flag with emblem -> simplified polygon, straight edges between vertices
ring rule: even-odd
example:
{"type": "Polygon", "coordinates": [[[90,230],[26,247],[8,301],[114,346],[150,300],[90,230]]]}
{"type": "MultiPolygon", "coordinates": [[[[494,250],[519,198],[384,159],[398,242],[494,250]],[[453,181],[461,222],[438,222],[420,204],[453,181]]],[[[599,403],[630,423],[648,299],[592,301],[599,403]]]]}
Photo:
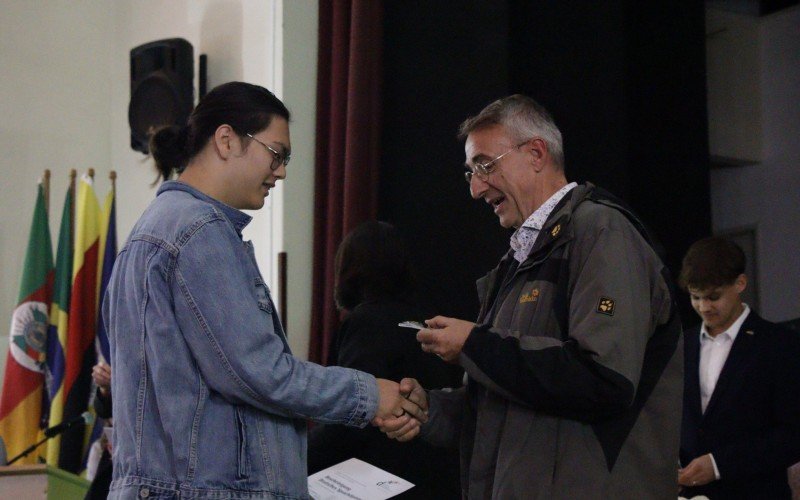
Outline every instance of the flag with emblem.
{"type": "MultiPolygon", "coordinates": [[[[2,394],[0,398],[0,436],[4,440],[8,457],[12,458],[39,439],[42,414],[45,352],[49,308],[53,283],[53,267],[52,246],[45,204],[43,187],[40,182],[37,196],[24,264],[17,305],[12,316],[9,343],[2,394]]],[[[36,463],[38,454],[33,453],[15,463],[22,464],[36,463]]]]}
{"type": "MultiPolygon", "coordinates": [[[[73,188],[68,188],[62,212],[56,259],[55,282],[51,307],[47,343],[46,370],[46,384],[49,406],[47,427],[54,426],[62,422],[64,397],[63,386],[65,367],[65,355],[67,339],[68,317],[72,284],[73,248],[73,188]]],[[[58,466],[61,436],[56,436],[48,440],[46,458],[49,465],[58,466]]]]}
{"type": "MultiPolygon", "coordinates": [[[[96,358],[95,351],[95,340],[97,309],[97,295],[99,283],[100,221],[100,210],[91,177],[84,175],[80,181],[77,195],[72,287],[70,299],[63,388],[64,398],[63,421],[82,415],[88,409],[92,383],[91,370],[96,358]]],[[[80,473],[84,448],[87,441],[85,425],[76,425],[62,435],[59,453],[59,468],[75,473],[80,473]]]]}

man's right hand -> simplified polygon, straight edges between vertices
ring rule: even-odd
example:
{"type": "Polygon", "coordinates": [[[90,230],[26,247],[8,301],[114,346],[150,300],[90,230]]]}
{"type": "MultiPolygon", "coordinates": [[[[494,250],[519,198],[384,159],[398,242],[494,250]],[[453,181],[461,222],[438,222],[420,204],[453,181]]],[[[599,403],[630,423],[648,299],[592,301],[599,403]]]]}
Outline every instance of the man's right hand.
{"type": "MultiPolygon", "coordinates": [[[[425,420],[413,418],[408,414],[404,414],[398,417],[395,415],[385,418],[376,418],[374,424],[378,426],[382,432],[386,434],[388,438],[397,440],[401,442],[409,441],[418,435],[420,431],[420,425],[427,420],[427,413],[425,420]]],[[[409,400],[414,402],[421,408],[427,410],[428,406],[427,394],[417,380],[412,378],[406,378],[400,381],[399,390],[402,395],[409,400]]]]}
{"type": "Polygon", "coordinates": [[[419,397],[419,393],[411,394],[411,389],[407,392],[401,392],[401,385],[393,381],[379,378],[377,380],[379,392],[379,405],[373,423],[375,425],[378,420],[411,417],[422,422],[427,421],[427,399],[422,391],[422,398],[419,397]]]}
{"type": "Polygon", "coordinates": [[[110,366],[101,361],[95,365],[92,370],[92,378],[103,396],[107,396],[110,392],[111,380],[111,370],[110,366]]]}
{"type": "Polygon", "coordinates": [[[707,484],[716,480],[715,470],[712,456],[710,453],[693,459],[686,467],[679,470],[678,482],[680,486],[693,487],[702,486],[707,484]]]}

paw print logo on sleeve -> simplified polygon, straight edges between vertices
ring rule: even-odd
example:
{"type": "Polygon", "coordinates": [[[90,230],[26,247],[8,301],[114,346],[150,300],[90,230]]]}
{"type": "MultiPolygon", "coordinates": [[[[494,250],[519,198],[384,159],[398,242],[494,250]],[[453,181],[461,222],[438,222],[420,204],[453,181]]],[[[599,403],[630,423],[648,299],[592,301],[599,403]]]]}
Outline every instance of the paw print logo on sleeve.
{"type": "Polygon", "coordinates": [[[597,313],[604,314],[610,316],[614,315],[615,302],[613,299],[606,297],[600,297],[598,305],[596,311],[597,313]]]}

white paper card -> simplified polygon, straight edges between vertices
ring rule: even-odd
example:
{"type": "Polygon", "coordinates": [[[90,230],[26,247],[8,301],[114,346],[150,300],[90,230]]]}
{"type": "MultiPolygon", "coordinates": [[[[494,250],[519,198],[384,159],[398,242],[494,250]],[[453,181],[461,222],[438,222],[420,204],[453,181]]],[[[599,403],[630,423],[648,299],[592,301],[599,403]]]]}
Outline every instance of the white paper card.
{"type": "Polygon", "coordinates": [[[412,488],[414,484],[356,458],[352,458],[309,476],[308,481],[309,493],[314,500],[382,500],[390,498],[412,488]]]}
{"type": "Polygon", "coordinates": [[[400,323],[397,326],[419,330],[423,329],[428,328],[427,326],[422,324],[422,323],[415,321],[404,321],[400,323]]]}

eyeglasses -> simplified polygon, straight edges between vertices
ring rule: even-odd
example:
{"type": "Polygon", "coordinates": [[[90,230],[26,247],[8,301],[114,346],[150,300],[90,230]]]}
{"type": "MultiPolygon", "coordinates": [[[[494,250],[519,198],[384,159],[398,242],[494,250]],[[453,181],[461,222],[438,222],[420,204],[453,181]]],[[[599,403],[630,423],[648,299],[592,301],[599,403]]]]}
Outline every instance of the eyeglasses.
{"type": "Polygon", "coordinates": [[[478,175],[478,178],[485,181],[488,177],[495,169],[499,160],[511,152],[517,149],[528,142],[530,140],[526,140],[513,147],[491,160],[485,163],[476,162],[472,168],[472,169],[467,165],[468,170],[464,173],[466,182],[471,183],[473,175],[478,175]]]}
{"type": "Polygon", "coordinates": [[[284,167],[288,165],[290,161],[291,157],[291,153],[281,153],[276,150],[263,142],[257,139],[251,134],[247,132],[246,136],[252,139],[263,146],[265,148],[273,155],[273,159],[270,165],[270,170],[275,171],[282,163],[284,167]]]}

